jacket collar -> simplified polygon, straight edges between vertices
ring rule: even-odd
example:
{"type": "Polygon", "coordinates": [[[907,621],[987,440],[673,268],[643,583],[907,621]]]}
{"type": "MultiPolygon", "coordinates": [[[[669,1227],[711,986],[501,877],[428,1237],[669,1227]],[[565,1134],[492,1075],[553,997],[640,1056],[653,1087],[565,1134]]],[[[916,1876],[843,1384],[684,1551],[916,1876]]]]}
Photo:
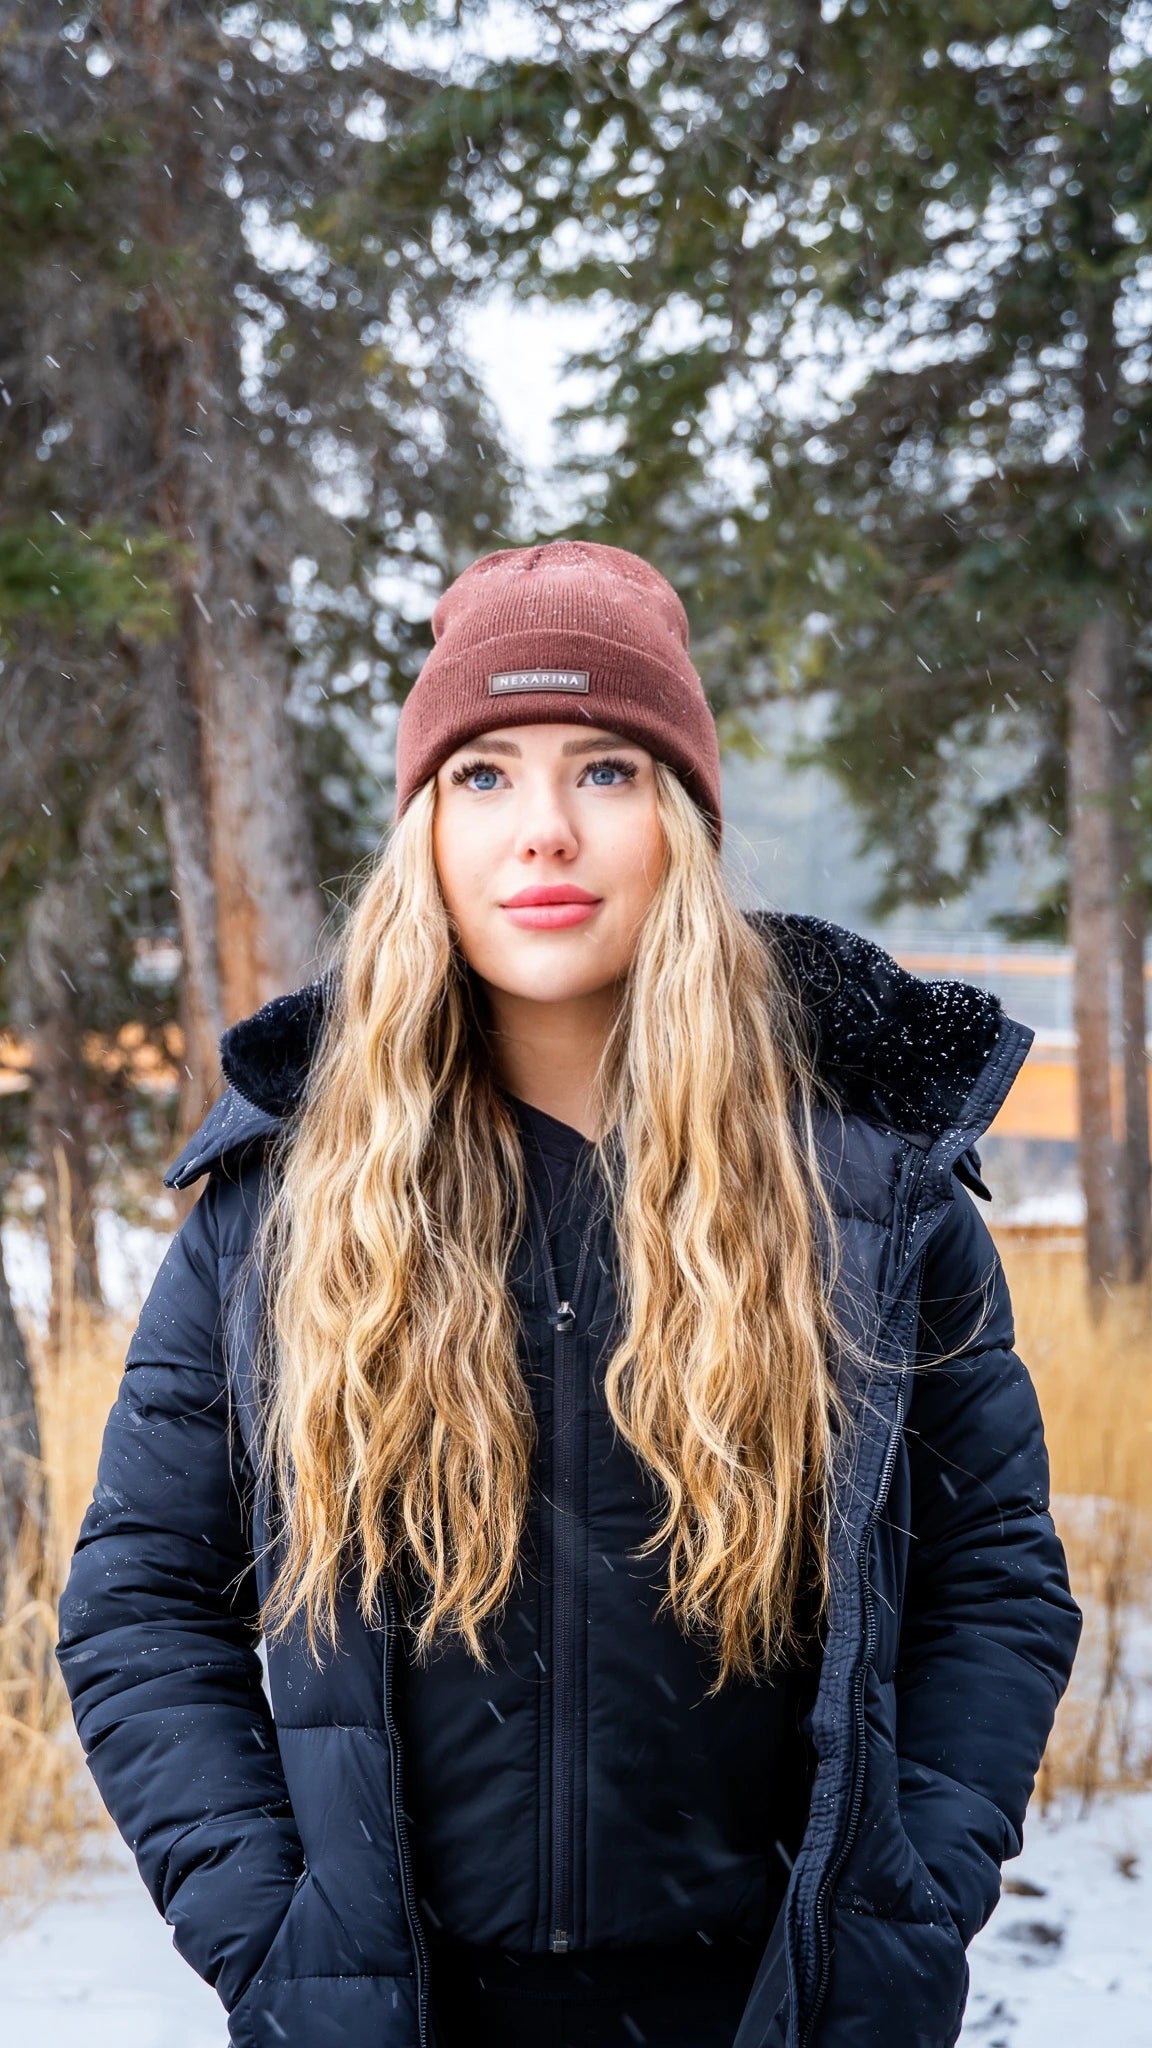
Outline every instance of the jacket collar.
{"type": "MultiPolygon", "coordinates": [[[[804,1012],[817,1080],[823,1091],[844,1111],[927,1144],[949,1132],[974,1136],[994,1117],[1032,1041],[1032,1031],[1005,1015],[998,996],[961,981],[925,981],[899,966],[880,946],[858,935],[813,917],[759,910],[745,913],[752,925],[772,940],[804,1012]]],[[[333,981],[326,975],[267,1003],[228,1029],[220,1040],[221,1065],[229,1087],[164,1175],[165,1185],[183,1188],[230,1150],[274,1132],[299,1103],[322,1029],[333,981]]]]}

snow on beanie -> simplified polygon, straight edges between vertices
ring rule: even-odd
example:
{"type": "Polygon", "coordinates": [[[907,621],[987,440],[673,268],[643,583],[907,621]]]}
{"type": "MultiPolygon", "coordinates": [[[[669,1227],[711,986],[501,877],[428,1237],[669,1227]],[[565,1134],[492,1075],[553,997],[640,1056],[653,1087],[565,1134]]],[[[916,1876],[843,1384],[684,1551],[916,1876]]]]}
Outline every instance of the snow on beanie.
{"type": "Polygon", "coordinates": [[[397,732],[396,819],[400,817],[419,788],[454,750],[487,730],[521,724],[583,721],[636,741],[675,770],[705,815],[717,847],[721,840],[720,759],[715,722],[688,650],[689,632],[685,609],[670,583],[653,567],[629,551],[596,542],[564,540],[494,552],[475,561],[443,592],[432,615],[433,646],[401,711],[397,732]]]}

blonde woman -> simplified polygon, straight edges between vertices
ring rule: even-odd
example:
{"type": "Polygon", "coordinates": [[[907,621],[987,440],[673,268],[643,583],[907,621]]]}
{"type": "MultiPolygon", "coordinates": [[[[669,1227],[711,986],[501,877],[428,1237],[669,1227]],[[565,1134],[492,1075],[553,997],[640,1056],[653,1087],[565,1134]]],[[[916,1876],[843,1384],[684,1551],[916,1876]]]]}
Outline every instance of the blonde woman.
{"type": "Polygon", "coordinates": [[[812,920],[737,909],[721,878],[719,751],[678,596],[650,566],[622,550],[573,540],[482,557],[440,599],[430,654],[399,721],[397,816],[323,975],[224,1034],[225,1093],[165,1178],[205,1187],[167,1254],[133,1338],[61,1612],[60,1658],[94,1777],[183,1956],[218,1989],[241,2048],[950,2048],[962,2025],[969,1941],[994,1907],[1078,1638],[1079,1621],[1050,1517],[1041,1424],[993,1246],[967,1189],[983,1194],[974,1143],[1005,1097],[1031,1036],[978,989],[917,981],[871,944],[812,920]]]}

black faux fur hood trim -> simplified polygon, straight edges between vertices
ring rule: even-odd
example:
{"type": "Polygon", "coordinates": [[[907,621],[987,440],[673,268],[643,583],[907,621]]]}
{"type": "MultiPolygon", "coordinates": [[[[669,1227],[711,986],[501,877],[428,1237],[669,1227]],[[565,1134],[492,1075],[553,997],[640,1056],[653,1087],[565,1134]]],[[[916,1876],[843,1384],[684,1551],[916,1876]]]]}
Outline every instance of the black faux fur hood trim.
{"type": "Polygon", "coordinates": [[[326,1014],[330,984],[327,978],[321,978],[271,1000],[256,1011],[227,1029],[220,1039],[220,1061],[225,1078],[249,1100],[279,1119],[289,1115],[301,1098],[314,1054],[319,1046],[326,1014]]]}
{"type": "MultiPolygon", "coordinates": [[[[873,942],[818,918],[760,910],[745,915],[774,945],[804,1011],[816,1073],[823,1089],[845,1111],[914,1136],[935,1136],[957,1121],[1007,1022],[998,996],[963,982],[919,979],[873,942]]],[[[287,1117],[299,1102],[323,1026],[330,983],[323,978],[274,999],[224,1033],[220,1043],[222,1069],[231,1086],[271,1118],[287,1117]]]]}

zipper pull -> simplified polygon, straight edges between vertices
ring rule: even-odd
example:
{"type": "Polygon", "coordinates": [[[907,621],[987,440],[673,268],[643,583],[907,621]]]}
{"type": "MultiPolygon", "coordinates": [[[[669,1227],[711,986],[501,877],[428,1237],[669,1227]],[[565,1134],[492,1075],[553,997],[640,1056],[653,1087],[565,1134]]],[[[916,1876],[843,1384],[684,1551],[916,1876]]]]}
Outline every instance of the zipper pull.
{"type": "Polygon", "coordinates": [[[558,1331],[568,1331],[574,1326],[575,1320],[572,1304],[567,1300],[559,1304],[558,1309],[554,1314],[550,1314],[547,1319],[551,1327],[558,1331]]]}
{"type": "Polygon", "coordinates": [[[550,1944],[551,1952],[557,1954],[563,1954],[568,1952],[569,1942],[567,1931],[562,1929],[556,1929],[553,1933],[550,1944]]]}

